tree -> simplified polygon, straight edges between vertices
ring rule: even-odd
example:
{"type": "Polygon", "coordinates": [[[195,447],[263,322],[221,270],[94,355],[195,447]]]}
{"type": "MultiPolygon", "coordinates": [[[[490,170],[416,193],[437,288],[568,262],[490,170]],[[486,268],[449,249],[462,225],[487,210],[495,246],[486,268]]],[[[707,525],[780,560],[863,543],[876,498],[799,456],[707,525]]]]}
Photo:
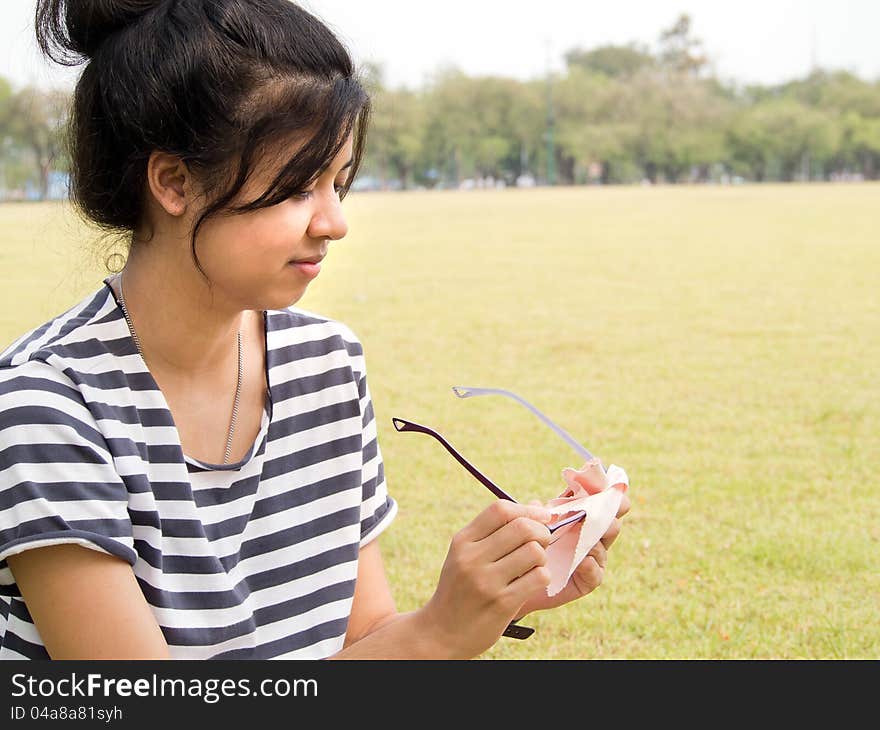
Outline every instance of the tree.
{"type": "Polygon", "coordinates": [[[423,165],[457,186],[463,178],[490,176],[512,180],[537,158],[540,135],[543,131],[545,102],[538,94],[534,85],[499,77],[469,77],[454,69],[436,74],[424,97],[425,123],[423,165]]]}
{"type": "Polygon", "coordinates": [[[564,58],[569,69],[576,67],[592,72],[615,78],[631,76],[642,69],[654,66],[656,62],[654,58],[646,48],[632,43],[624,46],[614,45],[606,45],[590,50],[584,50],[580,48],[574,48],[565,53],[564,58]]]}
{"type": "Polygon", "coordinates": [[[880,97],[877,86],[861,79],[846,71],[827,72],[822,70],[816,70],[804,79],[793,81],[774,88],[775,95],[794,98],[811,107],[829,110],[836,110],[842,113],[853,111],[864,117],[880,117],[880,97]]]}
{"type": "Polygon", "coordinates": [[[822,167],[832,158],[840,142],[839,129],[833,116],[791,98],[779,98],[766,101],[744,109],[729,130],[729,141],[733,157],[746,165],[753,178],[759,181],[776,178],[789,182],[797,177],[812,177],[811,171],[814,165],[822,167]]]}
{"type": "Polygon", "coordinates": [[[851,165],[857,169],[868,179],[877,179],[880,174],[880,117],[864,117],[856,112],[849,112],[843,119],[841,132],[842,138],[840,157],[846,166],[851,165]]]}
{"type": "Polygon", "coordinates": [[[615,177],[615,173],[631,142],[635,130],[620,102],[625,97],[627,85],[615,78],[575,65],[569,71],[568,75],[557,84],[558,140],[560,152],[564,160],[570,160],[573,167],[573,182],[588,179],[590,168],[599,165],[601,179],[606,182],[615,177]]]}
{"type": "Polygon", "coordinates": [[[370,158],[376,168],[383,188],[387,183],[391,175],[398,180],[404,189],[411,185],[415,168],[421,156],[424,126],[422,100],[416,93],[403,89],[397,90],[375,89],[373,93],[373,112],[370,133],[370,143],[368,147],[370,158]]]}
{"type": "Polygon", "coordinates": [[[538,178],[537,171],[546,165],[547,148],[543,143],[547,125],[547,86],[545,81],[515,82],[510,91],[510,100],[511,106],[508,113],[508,122],[512,145],[511,152],[508,158],[512,175],[515,180],[523,174],[538,178]]]}
{"type": "Polygon", "coordinates": [[[32,87],[27,87],[12,96],[8,109],[8,116],[4,122],[7,132],[17,143],[31,152],[35,161],[41,199],[47,199],[49,183],[49,174],[52,169],[64,169],[68,166],[64,144],[69,110],[70,98],[68,93],[62,90],[43,91],[32,87]]]}
{"type": "Polygon", "coordinates": [[[672,72],[695,76],[699,76],[708,65],[708,59],[703,50],[702,41],[691,35],[691,19],[689,15],[683,13],[671,27],[661,33],[659,41],[660,46],[659,60],[662,67],[672,72]]]}
{"type": "Polygon", "coordinates": [[[484,132],[483,128],[473,111],[474,104],[472,80],[459,70],[450,68],[438,70],[425,92],[426,123],[423,162],[427,169],[435,172],[438,178],[448,181],[457,187],[461,180],[474,174],[474,162],[470,142],[484,132]]]}

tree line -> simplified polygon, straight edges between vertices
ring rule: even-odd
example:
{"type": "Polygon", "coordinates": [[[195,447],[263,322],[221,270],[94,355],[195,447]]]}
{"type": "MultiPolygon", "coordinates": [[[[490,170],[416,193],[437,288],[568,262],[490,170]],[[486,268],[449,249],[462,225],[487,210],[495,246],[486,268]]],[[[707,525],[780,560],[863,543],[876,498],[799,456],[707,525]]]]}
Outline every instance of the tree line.
{"type": "Polygon", "coordinates": [[[565,55],[565,71],[541,80],[523,81],[497,77],[473,78],[453,69],[441,72],[421,90],[386,88],[379,69],[372,69],[371,84],[375,107],[366,170],[381,186],[457,186],[464,180],[491,180],[509,183],[525,179],[560,184],[659,182],[698,182],[726,180],[783,181],[852,178],[876,179],[880,173],[880,81],[868,82],[848,72],[814,71],[804,78],[775,86],[740,86],[719,80],[712,71],[701,41],[693,36],[690,17],[685,14],[659,36],[656,51],[634,44],[570,50],[565,55]]]}
{"type": "MultiPolygon", "coordinates": [[[[876,180],[880,174],[880,80],[868,81],[844,71],[815,70],[803,78],[777,85],[740,85],[720,80],[713,71],[701,41],[693,36],[690,16],[684,15],[660,34],[655,49],[635,44],[570,49],[564,56],[565,69],[540,80],[523,81],[502,77],[472,77],[454,69],[441,70],[420,89],[389,88],[378,66],[366,65],[363,76],[374,101],[364,169],[358,184],[365,188],[460,187],[464,184],[620,184],[640,182],[779,181],[851,179],[876,180]]],[[[52,173],[68,169],[63,142],[70,92],[27,87],[17,91],[0,77],[0,195],[7,197],[28,187],[39,197],[47,197],[52,173]]]]}

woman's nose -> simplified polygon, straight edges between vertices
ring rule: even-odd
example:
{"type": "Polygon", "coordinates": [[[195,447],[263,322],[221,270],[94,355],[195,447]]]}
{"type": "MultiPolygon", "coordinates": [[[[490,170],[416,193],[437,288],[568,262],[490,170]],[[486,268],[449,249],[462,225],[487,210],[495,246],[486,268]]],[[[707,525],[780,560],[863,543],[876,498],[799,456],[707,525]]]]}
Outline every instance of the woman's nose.
{"type": "Polygon", "coordinates": [[[348,228],[342,208],[341,202],[335,188],[320,195],[319,204],[311,221],[308,233],[314,238],[328,238],[332,240],[339,240],[347,234],[348,228]]]}

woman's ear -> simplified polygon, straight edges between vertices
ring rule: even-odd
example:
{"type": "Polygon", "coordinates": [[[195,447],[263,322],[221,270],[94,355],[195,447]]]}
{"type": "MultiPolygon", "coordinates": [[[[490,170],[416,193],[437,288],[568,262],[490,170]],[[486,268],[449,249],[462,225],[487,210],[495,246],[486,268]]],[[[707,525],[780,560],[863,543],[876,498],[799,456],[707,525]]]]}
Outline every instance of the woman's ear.
{"type": "Polygon", "coordinates": [[[184,162],[178,157],[165,152],[153,151],[150,156],[147,167],[147,181],[151,194],[159,205],[170,215],[178,217],[186,212],[188,202],[192,195],[192,182],[189,170],[184,162]]]}

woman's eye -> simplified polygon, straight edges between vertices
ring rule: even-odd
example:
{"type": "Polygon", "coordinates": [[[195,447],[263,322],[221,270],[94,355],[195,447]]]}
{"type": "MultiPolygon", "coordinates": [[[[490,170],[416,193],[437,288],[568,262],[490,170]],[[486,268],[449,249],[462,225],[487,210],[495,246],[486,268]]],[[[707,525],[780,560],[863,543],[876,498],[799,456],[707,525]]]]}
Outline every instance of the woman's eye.
{"type": "MultiPolygon", "coordinates": [[[[312,189],[293,193],[290,197],[299,200],[306,200],[310,198],[315,191],[312,189]]],[[[342,194],[346,188],[346,184],[334,184],[334,190],[337,195],[342,194]]]]}

